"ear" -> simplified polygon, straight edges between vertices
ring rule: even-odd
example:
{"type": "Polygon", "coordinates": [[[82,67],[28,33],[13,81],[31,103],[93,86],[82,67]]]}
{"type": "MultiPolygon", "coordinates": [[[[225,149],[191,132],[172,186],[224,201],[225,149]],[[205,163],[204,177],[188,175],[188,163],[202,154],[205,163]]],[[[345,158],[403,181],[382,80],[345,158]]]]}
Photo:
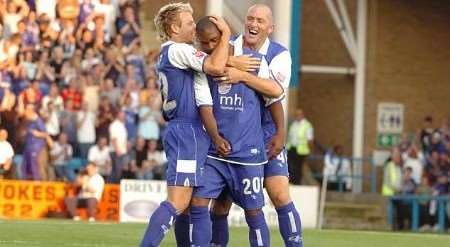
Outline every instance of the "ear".
{"type": "Polygon", "coordinates": [[[176,35],[180,33],[180,26],[179,26],[175,23],[174,23],[170,25],[170,31],[171,33],[176,35]]]}
{"type": "Polygon", "coordinates": [[[274,29],[274,25],[272,24],[268,30],[268,33],[269,35],[273,33],[274,29]]]}

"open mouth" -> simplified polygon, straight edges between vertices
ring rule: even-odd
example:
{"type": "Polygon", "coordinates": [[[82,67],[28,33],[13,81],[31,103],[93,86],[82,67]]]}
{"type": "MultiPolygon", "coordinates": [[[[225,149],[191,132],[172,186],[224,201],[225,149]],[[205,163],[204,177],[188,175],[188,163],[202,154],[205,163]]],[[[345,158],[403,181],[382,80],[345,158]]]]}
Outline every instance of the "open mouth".
{"type": "Polygon", "coordinates": [[[251,29],[250,28],[248,32],[250,37],[256,37],[258,35],[258,31],[251,29]]]}

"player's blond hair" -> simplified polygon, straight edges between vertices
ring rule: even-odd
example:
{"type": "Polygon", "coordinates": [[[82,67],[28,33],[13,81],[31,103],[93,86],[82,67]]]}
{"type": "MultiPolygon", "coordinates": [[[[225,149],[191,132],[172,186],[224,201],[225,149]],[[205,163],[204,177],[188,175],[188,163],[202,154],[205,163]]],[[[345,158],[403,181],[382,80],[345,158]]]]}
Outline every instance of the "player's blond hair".
{"type": "Polygon", "coordinates": [[[186,12],[193,13],[193,9],[189,3],[184,3],[180,2],[178,3],[174,3],[168,4],[162,7],[158,12],[154,19],[154,24],[155,24],[158,36],[158,39],[162,42],[168,41],[170,39],[171,31],[170,29],[172,24],[180,24],[178,16],[180,12],[186,12]]]}

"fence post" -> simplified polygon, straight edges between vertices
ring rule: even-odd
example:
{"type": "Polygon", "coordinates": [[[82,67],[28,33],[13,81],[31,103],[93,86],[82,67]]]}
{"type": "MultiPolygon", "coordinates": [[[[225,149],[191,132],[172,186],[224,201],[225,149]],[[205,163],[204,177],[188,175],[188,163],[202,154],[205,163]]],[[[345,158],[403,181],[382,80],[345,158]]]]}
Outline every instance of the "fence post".
{"type": "Polygon", "coordinates": [[[375,164],[373,160],[373,157],[371,157],[370,156],[369,161],[371,165],[371,191],[372,193],[376,193],[377,191],[377,179],[376,168],[375,164]]]}
{"type": "Polygon", "coordinates": [[[419,222],[419,204],[417,198],[413,198],[412,201],[412,229],[413,231],[417,231],[418,230],[419,222]]]}
{"type": "Polygon", "coordinates": [[[387,219],[388,223],[391,227],[393,230],[393,201],[392,197],[389,197],[388,200],[387,215],[387,219]]]}
{"type": "Polygon", "coordinates": [[[438,216],[439,232],[444,232],[445,228],[445,201],[441,198],[439,198],[438,201],[438,216]]]}

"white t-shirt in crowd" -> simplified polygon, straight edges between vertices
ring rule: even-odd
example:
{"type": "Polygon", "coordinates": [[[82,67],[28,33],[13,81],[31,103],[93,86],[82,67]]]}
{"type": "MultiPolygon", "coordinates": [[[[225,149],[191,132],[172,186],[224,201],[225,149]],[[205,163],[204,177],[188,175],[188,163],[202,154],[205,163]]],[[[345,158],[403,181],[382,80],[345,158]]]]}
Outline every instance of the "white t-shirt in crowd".
{"type": "Polygon", "coordinates": [[[22,18],[23,17],[19,14],[12,14],[6,13],[3,17],[3,21],[4,25],[3,34],[4,38],[8,38],[12,36],[14,34],[18,32],[18,28],[17,24],[22,18]]]}
{"type": "Polygon", "coordinates": [[[56,166],[60,166],[65,165],[71,160],[73,154],[73,150],[71,145],[70,144],[66,144],[62,145],[58,142],[55,142],[50,152],[50,154],[53,158],[52,164],[56,166]]]}
{"type": "Polygon", "coordinates": [[[118,153],[122,155],[127,153],[127,131],[124,123],[123,123],[117,119],[113,121],[109,127],[109,132],[111,144],[111,150],[116,153],[118,153]],[[112,144],[112,139],[115,139],[117,143],[117,151],[115,148],[112,144]]]}
{"type": "Polygon", "coordinates": [[[84,183],[82,187],[82,189],[78,197],[81,198],[96,198],[99,202],[101,199],[105,183],[103,177],[99,174],[97,173],[91,177],[87,176],[85,176],[86,181],[84,183]],[[94,192],[89,192],[88,189],[89,188],[94,190],[94,192]]]}
{"type": "Polygon", "coordinates": [[[94,112],[88,111],[79,111],[77,114],[77,122],[81,124],[80,125],[77,131],[77,138],[79,143],[95,143],[96,136],[95,131],[95,126],[96,116],[94,112]]]}
{"type": "Polygon", "coordinates": [[[58,116],[57,112],[54,111],[49,114],[49,118],[45,124],[46,129],[49,134],[53,136],[57,136],[60,132],[60,125],[58,116]]]}
{"type": "Polygon", "coordinates": [[[14,151],[12,147],[9,142],[5,141],[0,141],[0,164],[4,164],[6,161],[14,156],[14,151]]]}
{"type": "Polygon", "coordinates": [[[45,13],[51,20],[55,19],[56,15],[56,5],[58,0],[36,0],[35,3],[36,4],[36,8],[37,16],[41,16],[40,15],[45,13]]]}
{"type": "Polygon", "coordinates": [[[106,165],[108,163],[112,164],[111,163],[110,151],[109,147],[105,147],[101,150],[98,145],[94,145],[89,149],[88,158],[89,162],[94,162],[97,166],[100,174],[103,175],[108,175],[112,174],[110,168],[107,168],[106,165]]]}

